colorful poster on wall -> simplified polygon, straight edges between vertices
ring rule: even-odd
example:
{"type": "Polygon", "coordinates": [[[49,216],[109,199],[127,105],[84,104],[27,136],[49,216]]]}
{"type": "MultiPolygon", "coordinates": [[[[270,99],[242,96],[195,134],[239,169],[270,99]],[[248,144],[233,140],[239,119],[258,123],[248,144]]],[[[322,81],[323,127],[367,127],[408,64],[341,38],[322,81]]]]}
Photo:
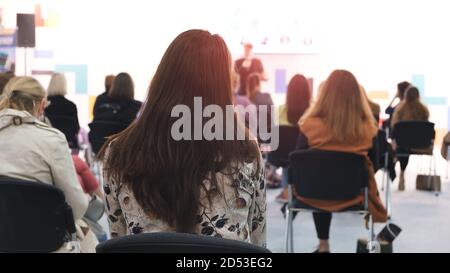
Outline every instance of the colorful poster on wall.
{"type": "Polygon", "coordinates": [[[16,50],[15,41],[16,37],[16,33],[15,29],[0,29],[0,72],[11,71],[15,71],[16,50]]]}

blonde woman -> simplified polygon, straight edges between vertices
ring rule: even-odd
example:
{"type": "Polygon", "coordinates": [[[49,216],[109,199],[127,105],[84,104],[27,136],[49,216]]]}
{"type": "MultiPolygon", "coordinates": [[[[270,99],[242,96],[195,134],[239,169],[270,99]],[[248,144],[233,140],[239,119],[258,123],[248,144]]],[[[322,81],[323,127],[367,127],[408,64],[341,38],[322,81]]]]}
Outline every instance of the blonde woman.
{"type": "MultiPolygon", "coordinates": [[[[9,81],[0,100],[0,142],[3,147],[10,147],[0,152],[0,177],[6,177],[54,185],[64,192],[68,204],[72,207],[75,220],[79,223],[88,206],[88,200],[78,181],[67,142],[63,134],[38,120],[43,114],[46,103],[46,92],[38,81],[30,77],[15,77],[9,81]],[[21,119],[22,123],[14,126],[13,120],[21,119]]],[[[81,243],[82,251],[95,251],[95,244],[88,240],[81,243]]],[[[84,234],[79,233],[79,238],[84,238],[89,233],[84,234]]]]}
{"type": "MultiPolygon", "coordinates": [[[[305,114],[300,121],[300,131],[304,134],[309,147],[322,150],[336,151],[353,153],[367,156],[372,145],[373,138],[377,135],[377,129],[368,103],[361,91],[358,82],[352,73],[344,70],[337,70],[331,74],[321,89],[317,100],[305,114]]],[[[332,215],[331,213],[363,202],[363,194],[354,199],[340,202],[332,201],[314,200],[297,197],[305,203],[329,212],[330,213],[313,213],[314,220],[319,240],[318,253],[325,253],[330,251],[329,241],[329,233],[332,215]]],[[[379,197],[375,179],[373,165],[367,157],[367,167],[369,171],[369,209],[375,222],[385,222],[388,217],[379,197]]]]}
{"type": "Polygon", "coordinates": [[[78,117],[78,113],[76,105],[65,97],[67,94],[67,82],[64,74],[56,73],[52,75],[47,91],[49,104],[45,109],[45,114],[53,125],[62,132],[63,132],[71,148],[78,148],[78,134],[80,127],[78,117]]]}

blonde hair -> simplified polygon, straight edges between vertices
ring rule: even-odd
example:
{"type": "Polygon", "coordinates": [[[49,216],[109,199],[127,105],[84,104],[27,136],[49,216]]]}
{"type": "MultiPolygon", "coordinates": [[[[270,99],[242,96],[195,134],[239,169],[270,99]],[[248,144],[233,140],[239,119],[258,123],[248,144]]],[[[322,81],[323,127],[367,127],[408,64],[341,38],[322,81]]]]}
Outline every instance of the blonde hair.
{"type": "Polygon", "coordinates": [[[0,110],[3,110],[9,108],[22,111],[26,111],[33,115],[36,109],[36,105],[42,101],[46,96],[45,90],[39,82],[35,79],[31,77],[13,77],[4,88],[4,92],[1,97],[0,102],[0,110]]]}
{"type": "Polygon", "coordinates": [[[52,75],[47,91],[49,97],[54,96],[59,96],[57,95],[65,96],[67,93],[67,83],[65,75],[61,73],[56,73],[52,75]]]}
{"type": "Polygon", "coordinates": [[[367,135],[367,127],[366,125],[376,127],[368,102],[362,91],[358,82],[353,74],[344,70],[335,70],[328,78],[320,90],[317,100],[302,118],[301,122],[309,118],[321,118],[331,130],[335,138],[341,142],[351,142],[359,140],[367,135]]]}

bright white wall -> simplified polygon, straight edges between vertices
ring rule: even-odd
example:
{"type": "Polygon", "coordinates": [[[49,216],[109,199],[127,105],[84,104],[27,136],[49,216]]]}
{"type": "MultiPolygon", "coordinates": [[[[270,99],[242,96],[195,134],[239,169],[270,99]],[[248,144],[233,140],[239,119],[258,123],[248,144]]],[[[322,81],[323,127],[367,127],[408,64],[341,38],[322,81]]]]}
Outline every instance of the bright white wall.
{"type": "MultiPolygon", "coordinates": [[[[342,68],[351,70],[368,90],[390,91],[393,96],[397,82],[410,79],[412,74],[425,74],[427,96],[443,96],[450,100],[446,76],[450,59],[450,37],[447,30],[450,23],[448,0],[384,0],[372,1],[350,0],[279,0],[241,1],[195,0],[191,1],[175,0],[159,1],[123,0],[40,0],[0,0],[0,5],[4,10],[4,23],[15,25],[15,12],[33,12],[34,4],[39,3],[58,11],[60,15],[60,26],[51,30],[47,29],[37,44],[44,49],[51,49],[55,51],[54,63],[87,64],[89,68],[89,95],[95,95],[103,91],[103,75],[125,71],[129,72],[135,79],[138,99],[144,99],[147,87],[163,53],[172,39],[182,31],[192,28],[201,28],[217,32],[230,41],[229,25],[237,9],[254,10],[255,18],[272,22],[289,17],[296,18],[313,30],[320,37],[320,55],[261,55],[271,80],[263,86],[266,91],[274,90],[273,69],[285,68],[289,75],[299,72],[315,79],[316,87],[333,69],[342,68]]],[[[432,106],[433,118],[440,128],[448,128],[448,105],[432,106]]],[[[86,95],[76,98],[80,108],[84,108],[81,118],[86,124],[88,120],[86,95]]],[[[283,101],[283,96],[275,96],[278,103],[283,101]]],[[[378,101],[385,106],[388,101],[378,101]]],[[[240,53],[235,51],[234,56],[238,57],[240,53]]],[[[253,16],[246,12],[245,16],[253,16]]]]}

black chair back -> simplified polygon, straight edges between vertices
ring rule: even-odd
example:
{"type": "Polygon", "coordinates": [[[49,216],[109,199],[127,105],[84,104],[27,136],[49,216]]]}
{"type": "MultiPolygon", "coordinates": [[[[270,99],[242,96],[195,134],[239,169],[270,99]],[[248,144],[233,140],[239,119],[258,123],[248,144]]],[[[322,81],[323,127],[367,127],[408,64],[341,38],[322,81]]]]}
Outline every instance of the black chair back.
{"type": "Polygon", "coordinates": [[[53,127],[61,131],[65,136],[69,144],[70,148],[76,149],[79,148],[78,137],[79,129],[80,131],[79,125],[77,120],[73,118],[68,116],[63,116],[49,115],[47,116],[52,124],[53,127]]]}
{"type": "Polygon", "coordinates": [[[403,149],[421,149],[428,148],[434,143],[435,135],[435,124],[430,122],[420,121],[406,121],[404,122],[400,122],[395,125],[393,131],[393,137],[395,140],[397,145],[403,149]]]}
{"type": "Polygon", "coordinates": [[[267,159],[270,164],[277,167],[287,167],[289,164],[289,154],[296,150],[296,146],[299,135],[299,130],[298,126],[280,126],[274,129],[279,131],[279,144],[278,149],[273,151],[269,153],[267,159]]]}
{"type": "Polygon", "coordinates": [[[110,240],[99,244],[96,249],[98,253],[256,253],[271,253],[265,248],[260,247],[244,242],[213,237],[200,235],[177,233],[143,233],[145,234],[132,235],[110,240]]]}
{"type": "Polygon", "coordinates": [[[362,193],[364,189],[368,187],[368,174],[365,156],[350,153],[326,151],[311,149],[294,152],[290,156],[289,183],[293,185],[298,195],[304,198],[320,200],[342,201],[346,200],[350,200],[362,193]]]}
{"type": "Polygon", "coordinates": [[[115,134],[119,133],[127,128],[129,124],[124,124],[119,122],[111,121],[95,121],[89,124],[90,130],[88,136],[94,153],[97,154],[106,141],[107,137],[111,136],[115,134]]]}
{"type": "Polygon", "coordinates": [[[64,243],[68,233],[76,233],[75,226],[71,207],[65,202],[65,197],[62,191],[53,186],[35,182],[30,182],[11,179],[1,179],[0,184],[0,252],[52,252],[58,250],[64,243]]]}

